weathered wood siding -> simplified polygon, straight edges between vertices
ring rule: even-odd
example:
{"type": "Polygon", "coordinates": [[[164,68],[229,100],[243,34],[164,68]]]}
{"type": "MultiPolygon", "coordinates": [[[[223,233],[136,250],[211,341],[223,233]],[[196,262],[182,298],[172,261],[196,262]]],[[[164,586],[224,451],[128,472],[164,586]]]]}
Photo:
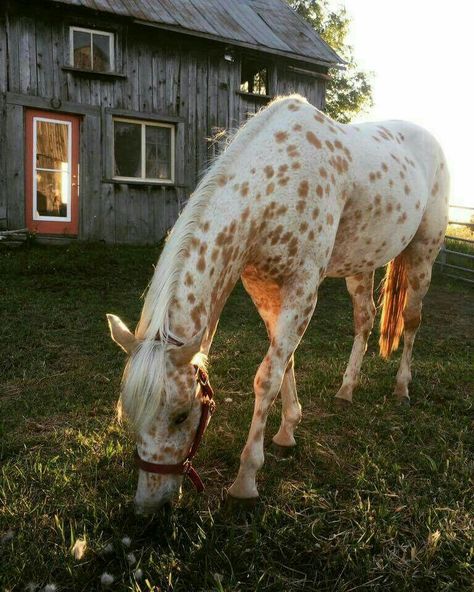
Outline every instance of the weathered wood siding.
{"type": "Polygon", "coordinates": [[[6,179],[6,108],[5,93],[7,89],[7,66],[6,35],[6,14],[0,11],[0,230],[6,229],[7,225],[7,202],[6,179]]]}
{"type": "MultiPolygon", "coordinates": [[[[61,99],[60,111],[82,114],[80,162],[80,239],[114,242],[147,243],[158,241],[173,224],[179,212],[207,165],[213,151],[208,140],[215,130],[235,128],[250,114],[262,107],[266,101],[238,93],[240,82],[240,56],[233,62],[224,60],[224,48],[221,44],[187,38],[155,28],[135,25],[128,21],[80,10],[76,13],[55,8],[27,8],[20,2],[10,2],[0,17],[0,136],[2,148],[0,158],[0,218],[6,217],[9,228],[24,227],[24,107],[53,110],[50,99],[61,99]],[[176,182],[174,186],[121,183],[112,180],[111,120],[115,109],[133,116],[174,118],[176,125],[176,182]],[[69,28],[74,25],[116,31],[116,69],[122,76],[85,76],[63,68],[69,64],[69,28]]],[[[301,93],[319,108],[324,104],[325,80],[294,74],[279,59],[272,71],[272,94],[301,93]]]]}

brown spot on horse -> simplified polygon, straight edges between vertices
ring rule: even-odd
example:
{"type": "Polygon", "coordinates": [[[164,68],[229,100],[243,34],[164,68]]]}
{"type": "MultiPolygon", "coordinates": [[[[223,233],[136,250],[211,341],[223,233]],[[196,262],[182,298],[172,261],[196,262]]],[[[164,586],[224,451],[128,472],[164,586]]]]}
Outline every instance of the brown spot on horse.
{"type": "Polygon", "coordinates": [[[308,133],[307,131],[306,137],[309,143],[316,147],[317,149],[321,149],[322,148],[322,144],[321,142],[313,132],[309,131],[308,133]]]}
{"type": "Polygon", "coordinates": [[[264,167],[264,171],[266,175],[266,176],[269,180],[274,174],[274,170],[272,166],[270,165],[268,165],[264,167]]]}
{"type": "Polygon", "coordinates": [[[275,133],[275,138],[277,142],[277,143],[281,143],[287,140],[288,138],[288,133],[283,131],[282,131],[275,133]]]}
{"type": "Polygon", "coordinates": [[[304,180],[300,182],[298,189],[298,195],[303,198],[307,198],[309,190],[309,185],[307,180],[304,180]]]}

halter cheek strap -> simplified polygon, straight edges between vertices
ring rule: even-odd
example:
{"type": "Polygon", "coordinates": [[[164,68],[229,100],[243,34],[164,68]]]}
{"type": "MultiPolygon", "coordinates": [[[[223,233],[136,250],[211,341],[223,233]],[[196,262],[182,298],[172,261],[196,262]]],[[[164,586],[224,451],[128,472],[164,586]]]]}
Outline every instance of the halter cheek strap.
{"type": "Polygon", "coordinates": [[[140,469],[146,472],[158,474],[168,474],[183,475],[189,477],[198,492],[204,491],[204,485],[199,475],[192,465],[192,461],[198,449],[210,419],[215,410],[214,394],[212,388],[209,383],[207,374],[203,370],[197,369],[197,379],[199,383],[201,392],[201,415],[198,427],[191,447],[186,457],[182,462],[175,464],[165,464],[153,463],[143,460],[136,452],[136,463],[140,469]]]}

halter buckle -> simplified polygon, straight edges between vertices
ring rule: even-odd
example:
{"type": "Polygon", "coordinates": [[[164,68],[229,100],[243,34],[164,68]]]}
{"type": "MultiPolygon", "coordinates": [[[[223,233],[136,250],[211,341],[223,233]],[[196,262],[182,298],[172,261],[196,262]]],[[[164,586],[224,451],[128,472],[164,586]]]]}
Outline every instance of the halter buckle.
{"type": "Polygon", "coordinates": [[[202,387],[208,385],[208,377],[206,373],[202,370],[198,368],[197,374],[198,376],[198,381],[202,387]]]}

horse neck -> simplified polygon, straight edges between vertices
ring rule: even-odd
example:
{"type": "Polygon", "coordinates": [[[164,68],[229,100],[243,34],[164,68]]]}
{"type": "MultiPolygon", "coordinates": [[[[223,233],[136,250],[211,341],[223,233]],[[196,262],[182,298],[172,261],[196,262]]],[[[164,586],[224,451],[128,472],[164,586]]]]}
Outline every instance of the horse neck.
{"type": "Polygon", "coordinates": [[[183,258],[169,310],[168,318],[170,334],[186,342],[206,327],[211,334],[225,303],[242,272],[247,257],[251,238],[255,233],[255,223],[250,221],[250,210],[244,201],[236,198],[235,183],[233,189],[231,180],[224,179],[227,186],[220,186],[209,198],[205,208],[200,212],[199,221],[194,227],[192,236],[188,237],[186,246],[183,251],[183,258]]]}

